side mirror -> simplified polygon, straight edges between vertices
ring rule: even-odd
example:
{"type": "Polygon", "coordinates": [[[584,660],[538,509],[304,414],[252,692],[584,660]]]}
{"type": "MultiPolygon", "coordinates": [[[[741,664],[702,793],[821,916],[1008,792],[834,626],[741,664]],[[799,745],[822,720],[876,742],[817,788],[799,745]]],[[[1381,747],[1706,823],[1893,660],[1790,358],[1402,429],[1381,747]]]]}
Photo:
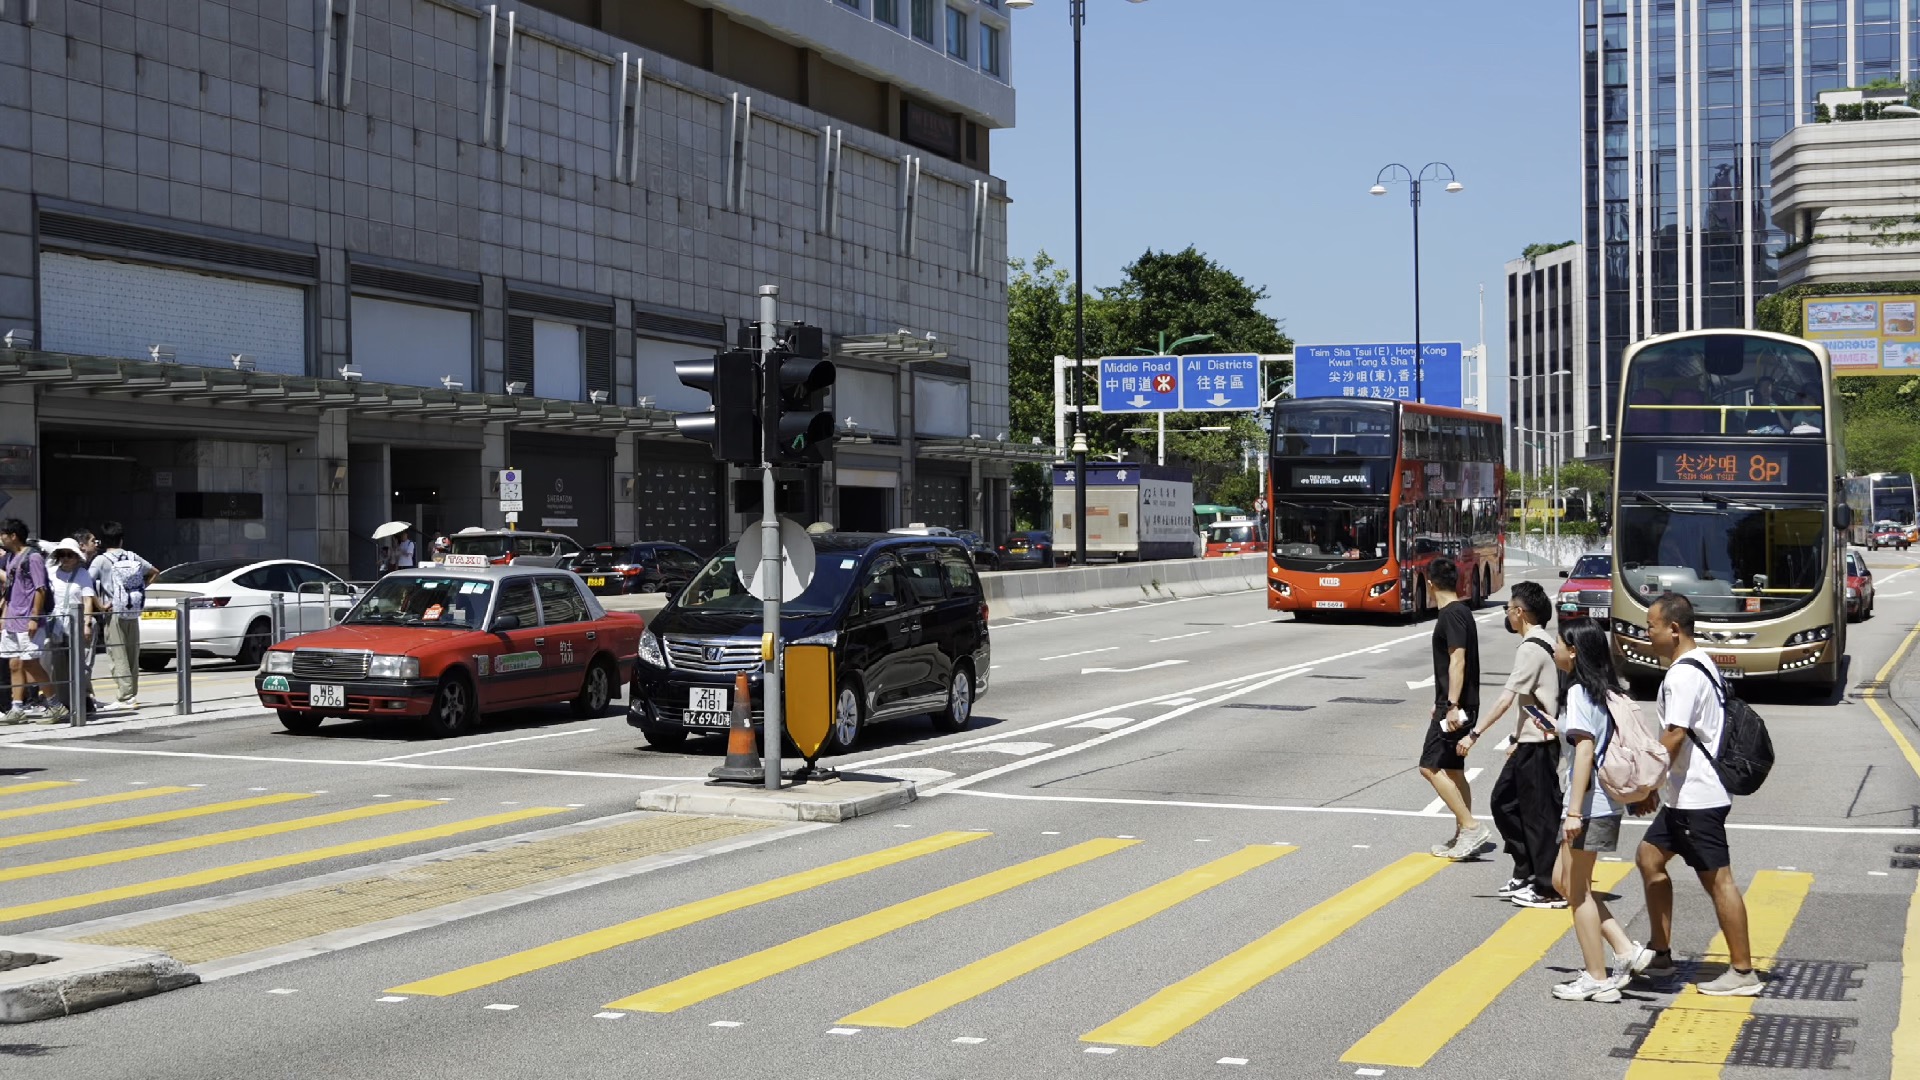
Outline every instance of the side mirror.
{"type": "Polygon", "coordinates": [[[1851,506],[1844,503],[1835,506],[1834,523],[1836,530],[1848,530],[1853,523],[1853,515],[1851,506]]]}
{"type": "Polygon", "coordinates": [[[1558,576],[1563,579],[1570,577],[1569,571],[1565,570],[1560,570],[1558,576]]]}
{"type": "Polygon", "coordinates": [[[335,609],[331,620],[337,624],[343,622],[351,609],[343,609],[335,609]]]}
{"type": "Polygon", "coordinates": [[[898,606],[898,599],[892,593],[872,593],[865,597],[866,607],[870,610],[879,610],[893,608],[898,606]]]}
{"type": "Polygon", "coordinates": [[[491,631],[497,633],[510,631],[519,629],[521,625],[520,619],[516,614],[510,612],[497,615],[493,620],[490,627],[491,631]]]}

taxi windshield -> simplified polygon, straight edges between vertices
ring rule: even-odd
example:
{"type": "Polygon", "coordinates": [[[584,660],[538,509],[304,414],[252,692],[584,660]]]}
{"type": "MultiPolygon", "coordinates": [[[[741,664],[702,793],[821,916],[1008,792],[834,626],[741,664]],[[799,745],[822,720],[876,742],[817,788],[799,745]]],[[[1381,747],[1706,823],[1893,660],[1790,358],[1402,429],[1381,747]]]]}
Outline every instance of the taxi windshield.
{"type": "Polygon", "coordinates": [[[493,582],[454,577],[404,576],[397,575],[383,578],[364,596],[343,621],[343,625],[399,625],[462,630],[474,629],[482,626],[493,587],[493,582]]]}

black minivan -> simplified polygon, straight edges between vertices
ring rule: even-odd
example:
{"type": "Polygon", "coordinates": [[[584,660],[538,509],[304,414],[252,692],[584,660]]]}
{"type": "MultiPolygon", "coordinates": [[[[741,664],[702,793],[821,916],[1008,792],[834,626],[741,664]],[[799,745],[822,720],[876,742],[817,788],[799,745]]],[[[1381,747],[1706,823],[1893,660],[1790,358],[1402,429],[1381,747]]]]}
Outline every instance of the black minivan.
{"type": "MultiPolygon", "coordinates": [[[[853,748],[864,725],[903,716],[930,714],[937,731],[952,732],[966,728],[976,702],[988,689],[991,666],[987,607],[979,578],[965,544],[956,538],[832,532],[811,537],[816,553],[813,580],[799,596],[783,601],[781,636],[788,644],[830,644],[836,648],[837,714],[820,755],[844,754],[853,748]]],[[[756,725],[760,719],[762,602],[748,594],[734,570],[734,549],[722,549],[648,624],[642,635],[627,718],[656,748],[673,749],[690,733],[725,733],[736,673],[750,672],[756,725]]]]}

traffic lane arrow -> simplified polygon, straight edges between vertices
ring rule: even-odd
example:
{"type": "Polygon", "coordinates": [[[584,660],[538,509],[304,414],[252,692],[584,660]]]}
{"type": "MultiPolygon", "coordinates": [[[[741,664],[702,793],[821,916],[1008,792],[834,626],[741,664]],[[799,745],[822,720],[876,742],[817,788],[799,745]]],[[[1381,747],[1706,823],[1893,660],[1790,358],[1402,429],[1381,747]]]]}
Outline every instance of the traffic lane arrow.
{"type": "Polygon", "coordinates": [[[1141,395],[1137,394],[1126,403],[1132,407],[1138,409],[1143,409],[1152,404],[1150,400],[1141,395]]]}
{"type": "Polygon", "coordinates": [[[1125,674],[1185,664],[1190,661],[1182,659],[1167,659],[1134,667],[1122,668],[1095,667],[1082,669],[1080,674],[1085,675],[1097,673],[1125,674]]]}
{"type": "Polygon", "coordinates": [[[1211,398],[1207,399],[1207,403],[1215,407],[1223,407],[1231,403],[1231,399],[1221,393],[1216,392],[1211,398]]]}

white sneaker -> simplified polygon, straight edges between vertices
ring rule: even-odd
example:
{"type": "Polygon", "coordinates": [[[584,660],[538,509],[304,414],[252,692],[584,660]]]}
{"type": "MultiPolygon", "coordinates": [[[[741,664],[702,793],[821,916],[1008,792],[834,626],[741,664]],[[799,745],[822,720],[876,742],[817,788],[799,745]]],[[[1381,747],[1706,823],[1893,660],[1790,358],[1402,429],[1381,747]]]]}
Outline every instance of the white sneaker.
{"type": "Polygon", "coordinates": [[[1610,967],[1608,983],[1617,989],[1625,988],[1631,981],[1634,976],[1633,964],[1635,960],[1646,949],[1639,943],[1633,941],[1625,955],[1615,954],[1610,967]]]}
{"type": "Polygon", "coordinates": [[[1511,895],[1509,900],[1517,906],[1538,909],[1563,909],[1567,907],[1567,901],[1556,892],[1541,892],[1530,885],[1511,895]]]}
{"type": "Polygon", "coordinates": [[[1712,982],[1698,984],[1696,988],[1700,994],[1712,996],[1758,996],[1763,988],[1763,983],[1756,971],[1752,970],[1743,973],[1730,967],[1712,982]]]}
{"type": "Polygon", "coordinates": [[[0,725],[18,725],[28,723],[28,718],[26,711],[17,705],[0,714],[0,725]]]}
{"type": "Polygon", "coordinates": [[[1621,1000],[1620,990],[1611,984],[1611,980],[1597,980],[1583,970],[1576,979],[1567,983],[1557,984],[1552,988],[1552,994],[1557,999],[1573,1001],[1593,1001],[1612,1004],[1621,1000]]]}
{"type": "Polygon", "coordinates": [[[1476,822],[1474,826],[1460,834],[1453,847],[1448,852],[1445,857],[1455,861],[1459,861],[1471,858],[1478,854],[1491,837],[1491,830],[1483,823],[1476,822]]]}
{"type": "Polygon", "coordinates": [[[1507,880],[1501,887],[1496,890],[1496,895],[1503,898],[1509,898],[1529,887],[1529,882],[1525,879],[1515,877],[1507,880]]]}
{"type": "Polygon", "coordinates": [[[1433,845],[1430,849],[1432,856],[1443,858],[1447,857],[1460,837],[1460,833],[1458,829],[1446,843],[1433,845]]]}

